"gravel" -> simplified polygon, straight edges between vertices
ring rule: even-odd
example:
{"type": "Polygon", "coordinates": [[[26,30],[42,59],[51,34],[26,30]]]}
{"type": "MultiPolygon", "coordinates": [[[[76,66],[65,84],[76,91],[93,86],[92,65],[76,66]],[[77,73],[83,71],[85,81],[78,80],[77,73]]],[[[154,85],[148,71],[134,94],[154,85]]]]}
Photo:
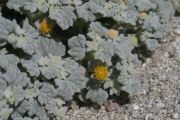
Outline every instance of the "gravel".
{"type": "Polygon", "coordinates": [[[98,109],[94,106],[87,106],[79,108],[78,104],[73,101],[72,109],[70,109],[64,119],[71,120],[128,120],[153,120],[151,119],[158,120],[180,120],[180,62],[180,17],[175,17],[171,19],[172,31],[164,40],[164,41],[158,49],[154,51],[151,57],[146,59],[146,60],[136,71],[136,75],[141,81],[141,88],[138,93],[139,94],[133,96],[129,95],[130,102],[126,104],[120,106],[118,110],[108,112],[104,106],[102,106],[98,109]]]}

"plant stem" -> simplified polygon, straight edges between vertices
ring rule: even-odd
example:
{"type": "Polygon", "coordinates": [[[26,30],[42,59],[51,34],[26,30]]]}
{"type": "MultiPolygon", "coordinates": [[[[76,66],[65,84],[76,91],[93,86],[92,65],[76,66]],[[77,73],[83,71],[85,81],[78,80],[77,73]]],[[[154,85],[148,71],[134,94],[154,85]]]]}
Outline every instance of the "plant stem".
{"type": "Polygon", "coordinates": [[[65,38],[61,37],[52,30],[53,31],[50,31],[51,36],[53,36],[60,39],[62,41],[67,41],[67,38],[65,38]]]}
{"type": "Polygon", "coordinates": [[[29,22],[33,21],[32,20],[32,17],[30,13],[30,12],[27,11],[26,14],[28,18],[29,22]]]}
{"type": "Polygon", "coordinates": [[[88,68],[87,67],[86,72],[90,73],[94,72],[94,69],[90,69],[88,68]]]}
{"type": "Polygon", "coordinates": [[[93,52],[88,52],[84,58],[83,57],[82,62],[85,61],[89,60],[94,59],[94,55],[93,52]]]}
{"type": "Polygon", "coordinates": [[[40,12],[39,12],[33,16],[31,22],[33,22],[42,17],[43,15],[44,17],[44,13],[40,12]]]}
{"type": "Polygon", "coordinates": [[[117,22],[116,24],[111,27],[111,29],[115,29],[116,30],[121,26],[120,22],[117,22]]]}
{"type": "Polygon", "coordinates": [[[31,23],[42,17],[44,14],[45,13],[39,12],[33,16],[32,16],[30,12],[27,11],[26,14],[29,20],[29,23],[31,23]]]}
{"type": "Polygon", "coordinates": [[[95,17],[95,21],[98,19],[103,18],[103,15],[98,13],[98,14],[95,15],[96,19],[95,17]]]}

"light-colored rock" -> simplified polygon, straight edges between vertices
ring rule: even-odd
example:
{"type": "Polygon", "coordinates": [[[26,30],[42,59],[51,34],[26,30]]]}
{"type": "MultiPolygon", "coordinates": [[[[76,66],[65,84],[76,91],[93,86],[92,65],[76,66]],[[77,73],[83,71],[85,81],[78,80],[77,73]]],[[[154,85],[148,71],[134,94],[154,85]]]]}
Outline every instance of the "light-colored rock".
{"type": "Polygon", "coordinates": [[[134,103],[132,107],[134,111],[135,110],[138,110],[139,108],[139,106],[135,104],[134,103]]]}
{"type": "Polygon", "coordinates": [[[180,28],[176,29],[174,31],[175,33],[180,35],[180,28]]]}
{"type": "Polygon", "coordinates": [[[174,113],[172,117],[175,119],[179,118],[179,114],[178,113],[174,113]]]}
{"type": "Polygon", "coordinates": [[[146,114],[145,119],[146,120],[150,119],[149,118],[149,114],[146,114]]]}
{"type": "Polygon", "coordinates": [[[132,117],[135,118],[137,118],[139,114],[139,112],[135,111],[132,113],[132,117]]]}
{"type": "Polygon", "coordinates": [[[165,106],[165,104],[163,103],[157,103],[156,106],[160,108],[164,108],[165,106]]]}
{"type": "Polygon", "coordinates": [[[154,114],[158,114],[160,112],[160,108],[155,106],[153,108],[152,106],[151,112],[154,114]]]}

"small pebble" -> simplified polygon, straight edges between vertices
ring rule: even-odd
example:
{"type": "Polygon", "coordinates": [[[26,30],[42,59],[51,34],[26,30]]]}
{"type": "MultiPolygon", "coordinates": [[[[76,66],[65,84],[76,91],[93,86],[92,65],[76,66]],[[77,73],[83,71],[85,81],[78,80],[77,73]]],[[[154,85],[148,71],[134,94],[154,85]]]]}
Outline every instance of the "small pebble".
{"type": "Polygon", "coordinates": [[[138,110],[139,108],[139,106],[135,104],[133,104],[133,110],[138,110]]]}
{"type": "Polygon", "coordinates": [[[160,108],[164,108],[165,106],[165,104],[163,103],[157,103],[156,106],[160,108]]]}
{"type": "Polygon", "coordinates": [[[150,119],[149,118],[149,114],[146,114],[145,119],[146,120],[150,119]]]}
{"type": "Polygon", "coordinates": [[[121,119],[125,119],[127,117],[123,114],[119,114],[121,115],[119,116],[121,119]]]}
{"type": "Polygon", "coordinates": [[[135,112],[132,113],[132,116],[133,118],[137,118],[139,114],[136,110],[135,112]]]}
{"type": "Polygon", "coordinates": [[[158,114],[160,112],[160,108],[155,106],[153,108],[152,106],[151,112],[154,114],[158,114]]]}
{"type": "Polygon", "coordinates": [[[173,116],[174,120],[175,119],[179,118],[179,114],[178,113],[174,113],[173,116]]]}
{"type": "Polygon", "coordinates": [[[180,34],[180,29],[176,29],[173,31],[177,34],[180,34]]]}

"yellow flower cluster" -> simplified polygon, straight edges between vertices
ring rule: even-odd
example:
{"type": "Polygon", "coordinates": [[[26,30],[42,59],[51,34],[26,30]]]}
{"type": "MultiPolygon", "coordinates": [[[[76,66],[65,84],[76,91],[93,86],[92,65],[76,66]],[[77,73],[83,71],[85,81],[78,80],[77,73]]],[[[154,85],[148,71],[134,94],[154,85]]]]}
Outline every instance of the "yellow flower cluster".
{"type": "Polygon", "coordinates": [[[126,5],[126,1],[124,0],[123,1],[126,5]]]}
{"type": "Polygon", "coordinates": [[[134,36],[132,36],[131,39],[133,45],[137,46],[138,42],[137,38],[134,36]]]}
{"type": "Polygon", "coordinates": [[[45,34],[47,33],[51,30],[51,26],[50,23],[43,21],[41,24],[40,29],[44,35],[45,34]]]}
{"type": "Polygon", "coordinates": [[[148,17],[147,13],[143,12],[141,12],[140,15],[141,15],[141,19],[146,19],[147,15],[148,17]]]}
{"type": "Polygon", "coordinates": [[[110,29],[108,32],[111,37],[116,38],[118,36],[118,32],[116,30],[110,29]]]}
{"type": "Polygon", "coordinates": [[[99,80],[105,80],[105,77],[109,76],[108,75],[108,69],[106,67],[102,66],[100,66],[98,65],[95,69],[95,75],[98,81],[99,80]]]}

